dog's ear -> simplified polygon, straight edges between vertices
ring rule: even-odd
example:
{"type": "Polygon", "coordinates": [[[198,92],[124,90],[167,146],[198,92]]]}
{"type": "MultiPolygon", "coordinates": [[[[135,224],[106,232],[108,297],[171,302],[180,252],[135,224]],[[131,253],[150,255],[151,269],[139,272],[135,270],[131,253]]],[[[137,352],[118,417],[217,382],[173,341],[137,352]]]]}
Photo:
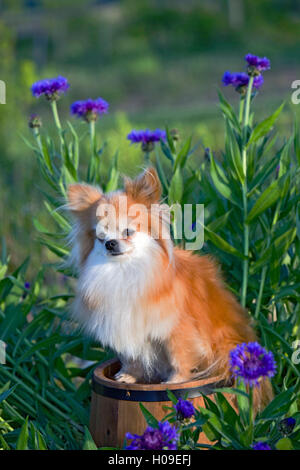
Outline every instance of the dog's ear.
{"type": "Polygon", "coordinates": [[[68,200],[68,206],[69,210],[75,214],[75,215],[87,209],[95,203],[101,199],[102,194],[101,190],[93,186],[85,184],[72,184],[68,186],[67,194],[68,200]]]}
{"type": "Polygon", "coordinates": [[[161,186],[159,178],[155,168],[151,167],[148,168],[135,179],[133,180],[125,177],[125,191],[128,196],[135,200],[148,206],[154,203],[158,203],[160,199],[161,195],[161,186]]]}

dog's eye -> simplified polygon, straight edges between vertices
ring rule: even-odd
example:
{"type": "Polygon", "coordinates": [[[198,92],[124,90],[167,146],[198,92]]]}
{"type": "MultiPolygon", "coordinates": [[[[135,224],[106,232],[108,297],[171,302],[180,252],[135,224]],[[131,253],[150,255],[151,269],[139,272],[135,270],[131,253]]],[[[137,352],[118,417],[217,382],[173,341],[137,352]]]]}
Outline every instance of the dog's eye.
{"type": "Polygon", "coordinates": [[[135,232],[135,230],[128,228],[126,229],[122,232],[122,236],[125,238],[132,236],[135,232]]]}

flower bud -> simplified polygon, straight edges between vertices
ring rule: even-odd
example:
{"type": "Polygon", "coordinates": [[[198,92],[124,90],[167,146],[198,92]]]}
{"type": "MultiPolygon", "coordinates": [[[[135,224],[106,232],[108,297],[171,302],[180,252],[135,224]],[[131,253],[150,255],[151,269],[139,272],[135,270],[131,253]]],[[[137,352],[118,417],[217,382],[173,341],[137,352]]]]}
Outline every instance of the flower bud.
{"type": "Polygon", "coordinates": [[[33,129],[34,128],[40,128],[42,125],[42,121],[39,115],[35,114],[32,114],[29,119],[28,123],[29,127],[33,129]]]}
{"type": "Polygon", "coordinates": [[[171,129],[170,132],[171,138],[172,136],[173,141],[178,141],[179,139],[180,138],[178,129],[171,129]]]}
{"type": "Polygon", "coordinates": [[[142,146],[142,151],[146,152],[150,152],[154,150],[154,143],[153,141],[150,141],[146,142],[142,142],[141,148],[142,146]]]}

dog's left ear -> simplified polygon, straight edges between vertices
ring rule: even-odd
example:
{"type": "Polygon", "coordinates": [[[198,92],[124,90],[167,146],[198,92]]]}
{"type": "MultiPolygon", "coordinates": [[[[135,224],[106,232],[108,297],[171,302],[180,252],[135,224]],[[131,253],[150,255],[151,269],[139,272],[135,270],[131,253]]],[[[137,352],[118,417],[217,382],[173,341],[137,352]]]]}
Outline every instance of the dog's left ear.
{"type": "Polygon", "coordinates": [[[84,184],[72,184],[68,186],[67,194],[68,198],[68,208],[74,215],[78,215],[90,207],[95,203],[101,199],[102,193],[100,189],[90,185],[84,184]]]}
{"type": "Polygon", "coordinates": [[[128,196],[137,201],[148,206],[155,203],[159,202],[161,195],[161,184],[157,173],[154,167],[148,168],[134,180],[128,179],[130,178],[125,178],[125,191],[128,196]]]}

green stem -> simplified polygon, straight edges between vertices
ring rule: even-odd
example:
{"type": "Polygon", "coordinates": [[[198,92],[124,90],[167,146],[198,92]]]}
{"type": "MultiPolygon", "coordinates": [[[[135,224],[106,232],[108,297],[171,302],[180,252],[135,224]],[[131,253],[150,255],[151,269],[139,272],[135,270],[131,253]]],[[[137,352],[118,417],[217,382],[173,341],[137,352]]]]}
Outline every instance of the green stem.
{"type": "MultiPolygon", "coordinates": [[[[66,388],[70,388],[73,392],[77,390],[74,384],[66,378],[57,370],[56,369],[55,373],[57,377],[62,383],[66,388]]],[[[38,351],[35,352],[35,353],[38,359],[48,368],[50,367],[49,363],[43,355],[38,351]]],[[[32,345],[28,339],[24,337],[24,342],[26,346],[31,347],[32,345]]],[[[16,346],[12,354],[11,361],[13,361],[13,357],[14,357],[17,351],[16,346]]],[[[21,331],[18,329],[16,329],[16,333],[21,336],[21,331]]],[[[12,362],[13,366],[14,365],[16,363],[12,362]]]]}
{"type": "Polygon", "coordinates": [[[96,152],[95,130],[95,120],[90,120],[89,123],[90,146],[91,155],[89,164],[88,169],[88,181],[91,182],[96,178],[98,171],[98,166],[97,168],[98,160],[98,156],[96,152]]]}
{"type": "Polygon", "coordinates": [[[256,302],[255,317],[256,318],[258,318],[260,310],[262,299],[264,288],[266,278],[267,270],[268,266],[264,266],[262,270],[259,292],[258,297],[256,302]]]}
{"type": "MultiPolygon", "coordinates": [[[[38,386],[36,382],[28,373],[24,371],[24,369],[15,362],[12,359],[8,354],[6,354],[8,361],[13,364],[16,371],[17,371],[25,378],[35,387],[38,386]]],[[[46,394],[50,399],[67,412],[72,412],[71,408],[66,405],[59,400],[51,391],[47,390],[46,389],[46,394]]]]}
{"type": "Polygon", "coordinates": [[[147,165],[149,164],[150,160],[150,152],[146,151],[144,151],[144,158],[147,165]]]}
{"type": "Polygon", "coordinates": [[[63,136],[61,123],[59,117],[57,108],[57,104],[55,100],[54,100],[50,102],[53,114],[55,124],[60,138],[61,144],[61,153],[63,156],[64,146],[64,138],[63,136]]]}
{"type": "MultiPolygon", "coordinates": [[[[268,266],[267,265],[263,267],[261,277],[259,292],[258,297],[256,302],[255,317],[256,318],[258,318],[262,301],[262,299],[265,283],[268,266]]],[[[268,248],[270,244],[274,229],[278,219],[281,205],[281,201],[280,199],[277,205],[271,227],[270,233],[268,239],[266,248],[268,248]]]]}
{"type": "MultiPolygon", "coordinates": [[[[63,418],[69,423],[70,419],[66,414],[61,411],[55,406],[50,403],[49,400],[44,399],[44,398],[36,393],[33,389],[26,385],[23,381],[19,379],[8,371],[4,366],[2,369],[2,373],[5,375],[14,382],[15,382],[19,384],[21,388],[23,388],[31,395],[35,398],[46,407],[55,413],[63,418]]],[[[79,425],[75,426],[79,428],[79,425]]]]}
{"type": "Polygon", "coordinates": [[[61,134],[62,128],[61,123],[59,117],[57,108],[57,104],[55,100],[54,100],[50,102],[52,110],[55,123],[57,129],[61,134]]]}
{"type": "Polygon", "coordinates": [[[91,154],[92,158],[94,158],[96,145],[95,144],[95,121],[93,120],[91,120],[89,124],[90,132],[90,136],[91,154]]]}
{"type": "Polygon", "coordinates": [[[254,78],[252,75],[249,80],[248,89],[247,88],[246,99],[245,113],[244,120],[244,125],[245,127],[248,126],[249,122],[250,109],[251,97],[253,85],[254,78]]]}
{"type": "Polygon", "coordinates": [[[245,98],[243,95],[240,99],[239,112],[239,122],[241,125],[243,118],[244,110],[245,98]]]}
{"type": "Polygon", "coordinates": [[[248,212],[247,201],[247,191],[248,193],[247,184],[247,147],[246,149],[247,141],[247,128],[249,123],[250,107],[252,89],[254,77],[250,77],[246,97],[246,103],[244,115],[243,130],[243,136],[242,162],[244,175],[244,182],[242,187],[243,199],[244,230],[244,249],[243,253],[245,257],[243,264],[243,274],[242,287],[241,302],[243,307],[247,306],[246,305],[247,291],[248,282],[249,252],[249,226],[246,222],[248,212]]]}
{"type": "MultiPolygon", "coordinates": [[[[253,435],[254,425],[254,414],[253,397],[253,387],[250,386],[249,393],[249,425],[252,433],[253,435]]],[[[250,439],[253,440],[253,439],[254,438],[250,439]]]]}
{"type": "Polygon", "coordinates": [[[38,127],[34,127],[33,129],[33,133],[36,140],[38,144],[38,146],[42,156],[43,156],[43,151],[41,139],[40,132],[38,127]]]}

